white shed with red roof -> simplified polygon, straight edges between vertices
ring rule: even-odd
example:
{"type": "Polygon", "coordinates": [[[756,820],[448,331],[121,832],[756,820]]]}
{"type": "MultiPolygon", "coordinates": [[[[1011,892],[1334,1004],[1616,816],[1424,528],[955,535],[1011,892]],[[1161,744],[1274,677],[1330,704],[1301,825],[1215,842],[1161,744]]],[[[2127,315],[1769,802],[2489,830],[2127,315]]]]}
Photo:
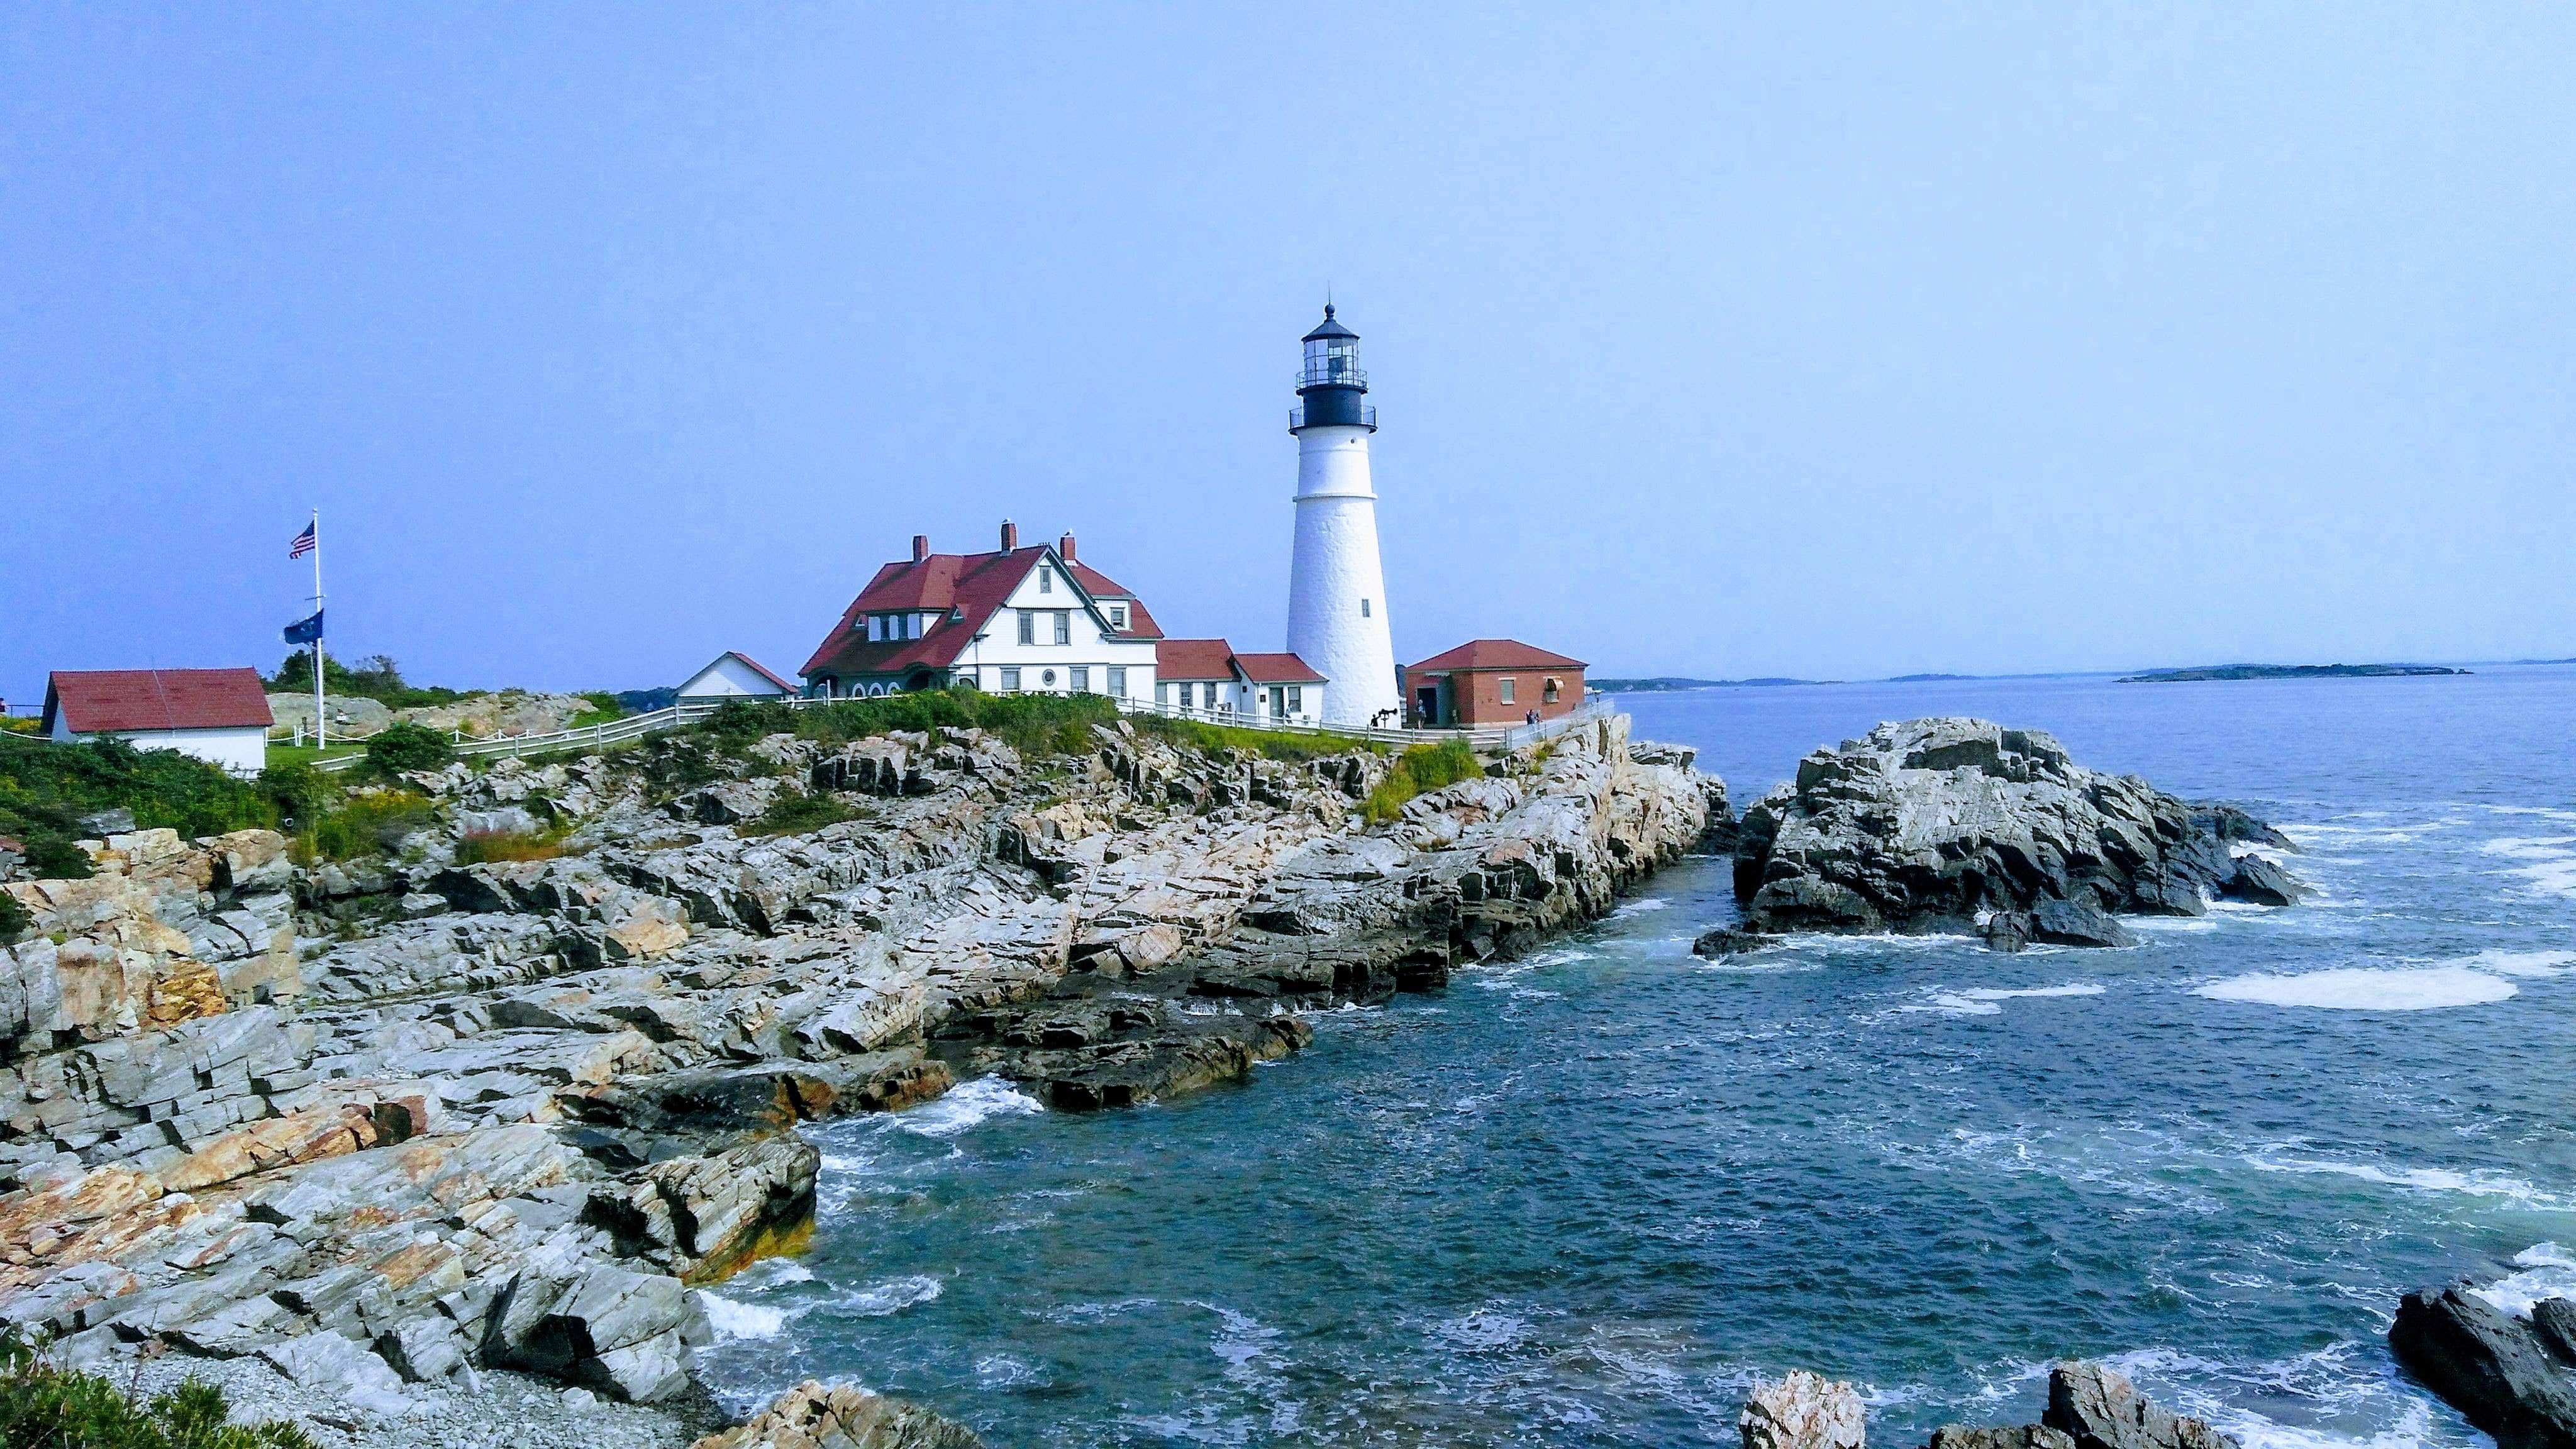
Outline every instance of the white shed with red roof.
{"type": "Polygon", "coordinates": [[[798,693],[797,687],[740,651],[729,651],[717,657],[676,689],[677,698],[692,701],[720,701],[734,699],[778,699],[792,696],[798,693]]]}
{"type": "Polygon", "coordinates": [[[1249,714],[1304,724],[1321,723],[1325,708],[1326,679],[1293,653],[1237,653],[1225,639],[1168,639],[1158,642],[1155,702],[1159,707],[1201,715],[1236,716],[1249,714]]]}
{"type": "Polygon", "coordinates": [[[240,775],[256,774],[265,764],[267,736],[273,721],[260,677],[253,668],[223,669],[55,671],[49,677],[41,724],[42,734],[61,743],[108,737],[121,738],[141,749],[170,749],[202,759],[240,775]]]}

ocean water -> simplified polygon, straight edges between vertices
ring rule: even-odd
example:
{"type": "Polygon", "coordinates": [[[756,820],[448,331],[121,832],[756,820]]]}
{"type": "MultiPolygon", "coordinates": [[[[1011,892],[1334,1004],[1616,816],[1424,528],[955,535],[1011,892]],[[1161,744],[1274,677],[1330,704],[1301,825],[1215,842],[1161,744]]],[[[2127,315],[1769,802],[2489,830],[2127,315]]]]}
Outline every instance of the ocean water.
{"type": "Polygon", "coordinates": [[[1724,862],[1695,860],[1660,876],[1609,919],[1520,963],[1463,972],[1446,993],[1319,1015],[1317,1045],[1234,1086],[1131,1112],[1061,1117],[988,1080],[911,1113],[824,1126],[821,1226],[808,1256],[763,1264],[723,1287],[710,1382],[747,1403],[810,1374],[914,1397],[973,1424],[997,1445],[1727,1445],[1748,1383],[1799,1366],[1858,1380],[1869,1394],[1873,1443],[1919,1445],[1940,1422],[2034,1419],[2052,1357],[2097,1355],[2258,1448],[2485,1442],[2394,1370],[2380,1337],[2400,1290],[2469,1268],[2516,1272],[2503,1297],[2576,1288],[2576,1082],[2576,670],[2534,666],[2458,678],[2138,685],[2076,679],[1727,690],[1629,699],[1640,736],[1695,743],[1743,802],[1791,772],[1798,755],[1891,718],[1962,712],[2055,731],[2081,762],[2256,808],[2307,847],[2292,868],[2325,892],[2314,904],[2145,923],[2136,949],[1994,955],[1963,939],[1807,939],[1719,966],[1689,956],[1690,937],[1733,916],[1724,862]]]}

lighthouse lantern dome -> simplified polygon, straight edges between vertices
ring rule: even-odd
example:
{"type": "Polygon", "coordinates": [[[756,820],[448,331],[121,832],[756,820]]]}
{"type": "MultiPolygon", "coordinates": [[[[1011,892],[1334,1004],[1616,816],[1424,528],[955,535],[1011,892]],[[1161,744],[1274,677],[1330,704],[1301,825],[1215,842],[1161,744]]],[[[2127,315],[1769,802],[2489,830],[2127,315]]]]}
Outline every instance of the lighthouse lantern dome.
{"type": "Polygon", "coordinates": [[[1299,390],[1319,386],[1349,387],[1366,391],[1365,373],[1359,368],[1357,351],[1358,335],[1336,320],[1333,307],[1327,304],[1323,321],[1303,338],[1304,364],[1299,380],[1299,390]]]}

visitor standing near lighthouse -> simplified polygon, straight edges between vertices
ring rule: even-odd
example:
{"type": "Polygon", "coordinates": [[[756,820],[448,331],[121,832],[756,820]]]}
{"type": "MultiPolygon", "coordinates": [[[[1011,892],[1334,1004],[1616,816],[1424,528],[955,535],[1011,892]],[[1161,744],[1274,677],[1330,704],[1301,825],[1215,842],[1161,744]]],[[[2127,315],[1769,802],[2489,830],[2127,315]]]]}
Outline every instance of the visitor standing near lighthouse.
{"type": "Polygon", "coordinates": [[[1323,321],[1303,338],[1304,357],[1290,429],[1299,441],[1299,467],[1286,648],[1331,681],[1324,710],[1326,723],[1348,725],[1401,724],[1401,700],[1391,642],[1374,509],[1368,441],[1376,429],[1376,409],[1365,402],[1367,383],[1357,359],[1358,335],[1339,322],[1328,303],[1323,321]]]}

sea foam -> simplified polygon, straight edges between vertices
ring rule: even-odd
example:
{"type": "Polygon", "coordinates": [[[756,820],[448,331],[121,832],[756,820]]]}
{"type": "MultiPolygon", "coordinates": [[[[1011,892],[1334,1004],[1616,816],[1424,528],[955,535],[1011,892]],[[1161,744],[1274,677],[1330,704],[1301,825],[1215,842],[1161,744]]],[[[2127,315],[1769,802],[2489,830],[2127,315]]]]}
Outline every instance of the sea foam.
{"type": "Polygon", "coordinates": [[[1980,988],[1937,992],[1926,1002],[1904,1006],[1900,1010],[1960,1015],[1999,1015],[2004,1001],[2025,998],[2101,996],[2106,988],[2096,983],[2073,983],[2051,987],[2016,989],[1980,988]]]}
{"type": "Polygon", "coordinates": [[[2270,1005],[2348,1010],[2403,1011],[2486,1004],[2516,996],[2519,988],[2509,980],[2458,965],[2415,968],[2342,968],[2294,975],[2248,974],[2196,987],[2195,993],[2205,998],[2270,1005]]]}
{"type": "Polygon", "coordinates": [[[1042,1105],[1001,1078],[989,1076],[967,1082],[935,1100],[893,1116],[895,1126],[920,1135],[943,1138],[955,1136],[997,1116],[1043,1113],[1042,1105]]]}
{"type": "Polygon", "coordinates": [[[717,1342],[770,1339],[781,1332],[789,1316],[785,1310],[741,1302],[701,1290],[699,1298],[717,1342]]]}

